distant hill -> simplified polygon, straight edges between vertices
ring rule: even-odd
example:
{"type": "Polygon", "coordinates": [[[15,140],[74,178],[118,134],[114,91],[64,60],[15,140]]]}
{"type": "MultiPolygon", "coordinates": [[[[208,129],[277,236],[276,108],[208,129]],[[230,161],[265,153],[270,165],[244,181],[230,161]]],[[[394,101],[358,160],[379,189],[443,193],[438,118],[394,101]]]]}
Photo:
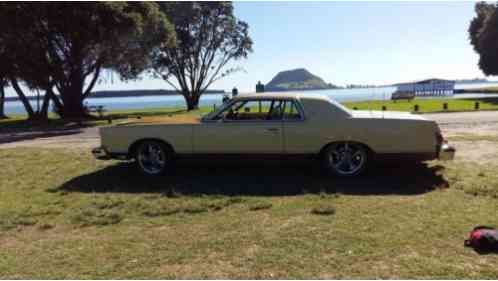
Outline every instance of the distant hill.
{"type": "Polygon", "coordinates": [[[282,91],[305,90],[334,89],[339,87],[332,84],[326,82],[321,78],[311,73],[307,70],[303,68],[296,69],[279,72],[269,83],[265,85],[265,91],[282,91]]]}

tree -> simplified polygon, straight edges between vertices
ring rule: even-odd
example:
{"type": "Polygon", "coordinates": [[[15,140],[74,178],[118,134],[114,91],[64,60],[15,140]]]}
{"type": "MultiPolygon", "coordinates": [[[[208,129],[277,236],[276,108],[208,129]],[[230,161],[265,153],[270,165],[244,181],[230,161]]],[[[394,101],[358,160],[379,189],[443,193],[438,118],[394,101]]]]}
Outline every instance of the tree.
{"type": "Polygon", "coordinates": [[[7,80],[0,77],[0,119],[4,119],[7,118],[4,111],[5,98],[5,94],[4,89],[7,85],[7,80]]]}
{"type": "Polygon", "coordinates": [[[470,23],[468,31],[470,42],[474,49],[479,55],[479,62],[478,64],[481,70],[487,75],[498,75],[498,17],[497,6],[498,5],[484,2],[478,2],[475,5],[476,18],[475,16],[470,23]]]}
{"type": "Polygon", "coordinates": [[[252,41],[248,33],[248,24],[235,18],[233,12],[233,5],[229,2],[169,2],[159,4],[162,10],[174,25],[177,40],[175,46],[165,46],[154,53],[153,64],[153,72],[165,81],[184,96],[188,110],[197,109],[200,97],[204,91],[216,81],[240,69],[236,67],[227,67],[228,62],[247,57],[248,53],[252,51],[252,41]]]}
{"type": "Polygon", "coordinates": [[[4,58],[7,63],[5,67],[12,87],[17,92],[29,115],[34,115],[17,80],[21,80],[29,89],[40,89],[45,91],[44,101],[53,101],[61,116],[65,118],[78,118],[86,116],[83,102],[91,93],[103,69],[110,69],[118,72],[123,79],[132,79],[137,77],[142,71],[150,66],[149,54],[160,44],[169,45],[174,43],[174,31],[166,18],[159,10],[157,4],[149,2],[86,2],[77,4],[64,2],[50,3],[44,2],[40,4],[28,3],[0,4],[0,47],[3,43],[4,54],[0,58],[4,58]]]}

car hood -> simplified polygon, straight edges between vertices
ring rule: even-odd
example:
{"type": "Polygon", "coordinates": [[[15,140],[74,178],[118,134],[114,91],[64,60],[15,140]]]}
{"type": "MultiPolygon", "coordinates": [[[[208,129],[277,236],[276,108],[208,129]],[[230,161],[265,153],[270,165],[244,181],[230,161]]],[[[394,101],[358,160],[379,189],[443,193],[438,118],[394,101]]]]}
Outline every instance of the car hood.
{"type": "Polygon", "coordinates": [[[420,115],[413,114],[408,112],[388,111],[370,111],[352,110],[351,113],[353,118],[364,119],[385,119],[408,120],[420,120],[429,121],[426,119],[420,115]]]}
{"type": "Polygon", "coordinates": [[[190,115],[182,115],[180,116],[167,116],[147,117],[143,117],[139,119],[129,120],[116,124],[118,126],[125,126],[148,125],[185,125],[200,124],[200,118],[196,116],[190,115]]]}

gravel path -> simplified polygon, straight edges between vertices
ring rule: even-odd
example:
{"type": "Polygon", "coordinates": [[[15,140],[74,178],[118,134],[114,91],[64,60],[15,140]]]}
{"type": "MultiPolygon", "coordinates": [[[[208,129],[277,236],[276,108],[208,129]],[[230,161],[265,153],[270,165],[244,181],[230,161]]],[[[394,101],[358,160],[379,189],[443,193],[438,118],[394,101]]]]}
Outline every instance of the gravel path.
{"type": "MultiPolygon", "coordinates": [[[[89,148],[98,146],[100,142],[97,127],[89,127],[87,128],[78,128],[63,130],[39,131],[34,131],[18,133],[13,132],[0,134],[0,148],[4,148],[24,146],[47,147],[80,148],[89,148]]],[[[437,121],[445,135],[449,136],[474,134],[475,135],[498,136],[498,111],[482,111],[478,112],[448,113],[426,114],[422,115],[426,118],[437,121]]]]}
{"type": "Polygon", "coordinates": [[[471,112],[449,113],[443,113],[423,114],[424,117],[429,119],[436,120],[439,124],[446,125],[462,124],[483,123],[498,123],[498,111],[481,111],[477,112],[471,112]]]}
{"type": "Polygon", "coordinates": [[[449,136],[456,135],[467,135],[469,134],[481,136],[485,135],[490,136],[498,136],[498,111],[482,111],[478,112],[445,113],[429,114],[424,114],[423,116],[429,119],[434,120],[438,123],[444,134],[449,136]]]}

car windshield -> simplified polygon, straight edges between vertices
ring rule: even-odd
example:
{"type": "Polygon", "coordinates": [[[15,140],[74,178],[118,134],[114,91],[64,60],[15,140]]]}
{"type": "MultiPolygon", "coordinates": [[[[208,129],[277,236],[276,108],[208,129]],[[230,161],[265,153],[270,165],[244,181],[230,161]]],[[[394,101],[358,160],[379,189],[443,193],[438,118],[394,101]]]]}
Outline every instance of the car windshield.
{"type": "Polygon", "coordinates": [[[222,104],[220,107],[206,114],[204,114],[201,118],[202,121],[210,120],[220,112],[226,109],[230,104],[229,102],[222,104]]]}
{"type": "Polygon", "coordinates": [[[349,114],[351,114],[351,110],[340,103],[331,98],[327,96],[328,99],[331,104],[332,104],[339,109],[349,114]]]}

